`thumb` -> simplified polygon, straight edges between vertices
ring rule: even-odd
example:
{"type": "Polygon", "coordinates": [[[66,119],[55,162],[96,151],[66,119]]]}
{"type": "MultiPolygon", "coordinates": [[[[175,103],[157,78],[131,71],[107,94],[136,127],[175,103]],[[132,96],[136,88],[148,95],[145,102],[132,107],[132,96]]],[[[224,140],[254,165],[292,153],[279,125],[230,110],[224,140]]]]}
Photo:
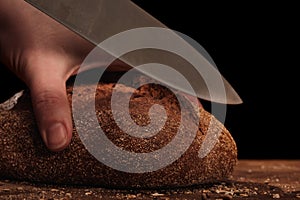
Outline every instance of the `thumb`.
{"type": "Polygon", "coordinates": [[[52,151],[58,151],[62,150],[67,147],[71,140],[72,136],[72,124],[70,108],[68,98],[67,98],[65,82],[63,78],[59,78],[59,76],[51,76],[47,74],[43,76],[41,75],[30,81],[31,82],[29,86],[31,91],[31,95],[33,107],[37,123],[43,140],[48,148],[52,151]]]}

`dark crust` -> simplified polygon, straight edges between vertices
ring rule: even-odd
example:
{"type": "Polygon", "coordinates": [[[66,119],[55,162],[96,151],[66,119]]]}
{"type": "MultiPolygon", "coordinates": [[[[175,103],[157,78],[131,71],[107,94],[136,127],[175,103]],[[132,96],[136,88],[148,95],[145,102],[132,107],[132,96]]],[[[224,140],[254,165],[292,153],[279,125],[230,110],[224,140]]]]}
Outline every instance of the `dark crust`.
{"type": "MultiPolygon", "coordinates": [[[[209,113],[199,107],[200,115],[199,129],[195,138],[188,150],[176,161],[167,167],[153,172],[137,174],[121,172],[106,166],[97,160],[86,150],[74,128],[72,142],[66,150],[56,153],[49,152],[44,145],[37,130],[30,102],[30,97],[28,93],[21,98],[19,103],[13,110],[0,112],[0,177],[5,178],[46,183],[82,185],[95,185],[107,187],[124,188],[140,187],[142,188],[186,186],[214,182],[226,179],[232,173],[237,161],[237,152],[236,145],[228,130],[209,113]],[[218,140],[212,151],[202,159],[198,157],[198,152],[206,135],[207,129],[211,122],[215,131],[222,130],[218,140]]],[[[101,126],[110,140],[118,146],[128,151],[147,153],[159,149],[170,142],[174,137],[179,125],[181,115],[177,100],[169,90],[158,85],[149,85],[139,88],[131,98],[130,107],[131,116],[138,124],[145,125],[149,123],[148,111],[152,104],[157,103],[165,107],[168,117],[167,122],[163,130],[154,137],[147,139],[133,138],[122,132],[115,123],[112,116],[110,106],[111,91],[115,84],[99,84],[97,89],[96,100],[97,115],[101,126]]],[[[84,85],[79,87],[83,98],[78,101],[84,112],[84,103],[90,102],[92,96],[86,95],[90,90],[90,86],[84,85]]],[[[133,89],[120,85],[123,90],[119,93],[128,93],[133,89]]],[[[194,115],[190,113],[182,113],[186,119],[194,119],[194,115]]],[[[67,90],[70,102],[72,97],[72,88],[70,85],[67,90]]]]}

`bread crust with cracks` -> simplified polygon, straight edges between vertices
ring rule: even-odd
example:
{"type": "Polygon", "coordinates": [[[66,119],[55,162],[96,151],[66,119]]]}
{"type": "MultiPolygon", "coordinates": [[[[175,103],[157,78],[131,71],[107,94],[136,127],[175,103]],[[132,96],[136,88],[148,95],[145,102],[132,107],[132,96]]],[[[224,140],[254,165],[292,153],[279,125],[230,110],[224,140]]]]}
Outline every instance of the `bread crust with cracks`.
{"type": "MultiPolygon", "coordinates": [[[[72,141],[69,147],[60,153],[53,153],[47,150],[40,137],[34,117],[29,94],[25,93],[15,108],[9,111],[0,111],[0,177],[5,178],[46,183],[81,185],[93,185],[118,188],[136,188],[177,187],[214,182],[226,179],[232,172],[237,161],[237,150],[235,142],[226,128],[208,112],[199,106],[200,116],[199,128],[194,140],[189,148],[178,160],[166,167],[153,172],[137,174],[118,171],[106,166],[97,160],[85,149],[74,127],[72,141]],[[221,131],[220,137],[211,152],[204,158],[199,158],[198,152],[206,135],[207,129],[211,122],[214,128],[221,131]]],[[[159,85],[145,85],[135,91],[130,103],[130,112],[132,117],[138,124],[143,125],[149,123],[148,111],[150,106],[156,103],[163,105],[167,112],[168,118],[164,129],[157,135],[149,139],[133,138],[119,129],[114,121],[110,107],[110,101],[112,89],[115,84],[111,83],[98,84],[96,96],[96,106],[99,123],[107,136],[113,143],[126,150],[141,153],[150,152],[161,148],[172,140],[180,122],[180,109],[177,100],[169,90],[159,85]]],[[[91,89],[89,85],[81,85],[79,89],[85,103],[91,100],[87,93],[91,89]]],[[[72,86],[68,86],[67,91],[71,106],[72,94],[72,86]]],[[[122,92],[132,92],[132,88],[122,85],[122,92]]],[[[189,118],[194,116],[190,113],[183,113],[184,117],[189,118]]],[[[82,107],[84,112],[84,103],[82,107]]]]}

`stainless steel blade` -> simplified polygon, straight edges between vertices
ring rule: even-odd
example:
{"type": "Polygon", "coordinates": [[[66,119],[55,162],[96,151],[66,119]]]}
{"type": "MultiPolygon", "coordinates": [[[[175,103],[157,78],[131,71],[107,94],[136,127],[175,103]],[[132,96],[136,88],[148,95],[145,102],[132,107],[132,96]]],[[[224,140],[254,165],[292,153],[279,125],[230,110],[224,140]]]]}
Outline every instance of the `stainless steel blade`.
{"type": "MultiPolygon", "coordinates": [[[[96,45],[102,42],[106,39],[127,30],[144,27],[160,27],[165,28],[167,27],[129,0],[91,0],[87,1],[77,0],[60,0],[56,1],[50,0],[25,0],[46,14],[53,18],[81,36],[96,45]]],[[[216,77],[221,76],[226,93],[225,98],[220,91],[222,88],[215,87],[213,81],[207,81],[185,60],[161,51],[151,51],[149,50],[139,51],[120,57],[121,60],[133,67],[157,60],[157,62],[168,65],[184,75],[191,84],[197,96],[197,97],[211,101],[220,103],[233,104],[238,104],[243,102],[238,95],[228,82],[224,79],[212,64],[198,51],[191,45],[174,32],[172,36],[177,37],[176,44],[185,48],[194,55],[197,56],[198,63],[209,72],[212,77],[216,77]]],[[[182,84],[158,70],[148,69],[138,69],[143,73],[170,86],[180,90],[189,94],[193,94],[193,92],[182,84]]]]}

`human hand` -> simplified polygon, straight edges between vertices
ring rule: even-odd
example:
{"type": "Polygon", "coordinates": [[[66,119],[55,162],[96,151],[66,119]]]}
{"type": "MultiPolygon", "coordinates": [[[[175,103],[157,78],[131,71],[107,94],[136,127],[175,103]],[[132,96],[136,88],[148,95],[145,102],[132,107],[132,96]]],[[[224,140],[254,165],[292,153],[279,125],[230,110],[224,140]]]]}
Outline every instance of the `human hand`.
{"type": "Polygon", "coordinates": [[[72,124],[70,108],[67,98],[65,86],[66,80],[73,74],[75,74],[83,60],[93,47],[93,45],[42,13],[21,0],[0,1],[0,60],[16,74],[20,78],[26,83],[30,90],[36,119],[42,138],[48,148],[53,151],[59,151],[67,147],[70,142],[72,135],[72,124]]]}

